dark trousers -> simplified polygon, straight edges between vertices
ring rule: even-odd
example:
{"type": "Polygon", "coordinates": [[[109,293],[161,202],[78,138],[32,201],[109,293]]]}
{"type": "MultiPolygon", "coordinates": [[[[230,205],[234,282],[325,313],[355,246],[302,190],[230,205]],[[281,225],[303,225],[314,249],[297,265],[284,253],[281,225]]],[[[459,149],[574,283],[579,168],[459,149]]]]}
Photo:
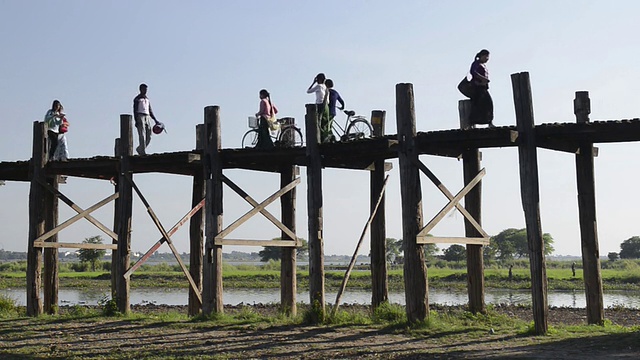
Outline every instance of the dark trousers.
{"type": "Polygon", "coordinates": [[[49,160],[52,160],[56,150],[58,146],[58,136],[59,134],[50,130],[47,131],[49,143],[49,151],[48,156],[49,160]]]}
{"type": "Polygon", "coordinates": [[[474,88],[471,99],[471,109],[470,120],[472,124],[491,124],[493,120],[494,116],[493,102],[487,86],[482,86],[476,85],[474,88]]]}

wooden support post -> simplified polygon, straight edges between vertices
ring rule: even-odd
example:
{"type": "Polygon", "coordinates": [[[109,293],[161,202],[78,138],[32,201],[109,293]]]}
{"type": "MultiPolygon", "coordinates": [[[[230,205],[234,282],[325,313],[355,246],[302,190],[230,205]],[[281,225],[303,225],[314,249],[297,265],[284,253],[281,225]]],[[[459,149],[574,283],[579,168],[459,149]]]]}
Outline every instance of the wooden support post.
{"type": "MultiPolygon", "coordinates": [[[[281,278],[281,311],[290,316],[296,316],[297,312],[296,297],[297,290],[296,277],[296,256],[297,252],[296,247],[282,247],[281,278]]],[[[282,223],[293,232],[296,233],[296,186],[288,192],[284,194],[280,197],[282,223]]],[[[295,166],[283,166],[280,170],[280,187],[283,188],[295,180],[297,167],[295,166]]],[[[281,240],[296,240],[284,231],[281,231],[281,240]]]]}
{"type": "MultiPolygon", "coordinates": [[[[206,209],[201,211],[190,219],[190,255],[189,270],[192,278],[198,288],[199,294],[195,294],[192,288],[189,291],[188,313],[191,317],[199,314],[202,308],[199,296],[202,292],[202,268],[204,231],[204,218],[206,209]]],[[[205,184],[204,175],[201,169],[193,175],[192,204],[192,208],[198,205],[205,195],[205,184]]],[[[204,124],[196,125],[196,150],[202,151],[204,147],[204,142],[206,141],[204,124]]]]}
{"type": "MultiPolygon", "coordinates": [[[[580,150],[576,157],[576,167],[578,198],[581,239],[582,258],[586,298],[587,320],[589,324],[604,324],[603,288],[601,274],[597,228],[595,193],[595,185],[593,147],[593,142],[580,141],[580,150]]],[[[589,93],[585,91],[578,91],[574,103],[574,112],[578,123],[589,123],[590,105],[589,93]]]]}
{"type": "Polygon", "coordinates": [[[203,299],[202,310],[205,315],[213,313],[223,313],[222,253],[222,245],[215,245],[215,238],[222,230],[223,201],[222,182],[222,164],[220,156],[221,143],[220,110],[218,106],[207,106],[204,110],[205,132],[206,140],[204,144],[204,159],[203,164],[206,183],[206,202],[205,207],[206,213],[205,217],[206,225],[206,240],[203,258],[203,299]]]}
{"type": "MultiPolygon", "coordinates": [[[[111,255],[111,291],[112,299],[116,299],[117,289],[117,283],[116,279],[118,274],[117,267],[118,262],[117,261],[117,250],[112,250],[111,255]]],[[[117,234],[119,233],[119,213],[120,199],[119,197],[114,200],[114,213],[113,228],[113,232],[117,234]]],[[[120,139],[116,139],[114,153],[116,158],[119,158],[120,152],[119,145],[120,147],[120,139]]],[[[119,193],[119,185],[116,179],[113,180],[114,190],[115,194],[119,193]]],[[[112,244],[117,244],[116,240],[112,238],[112,244]]]]}
{"type": "Polygon", "coordinates": [[[42,266],[42,248],[38,247],[34,247],[34,241],[45,232],[45,222],[44,189],[38,180],[45,181],[44,167],[47,161],[47,152],[48,142],[46,136],[44,123],[35,121],[33,127],[33,134],[32,157],[30,167],[31,178],[29,198],[29,229],[27,267],[27,288],[26,311],[28,316],[37,316],[42,314],[43,310],[43,304],[40,295],[42,276],[41,270],[42,266]]]}
{"type": "Polygon", "coordinates": [[[116,266],[116,300],[119,311],[126,314],[130,311],[130,302],[129,291],[130,289],[129,278],[124,276],[128,269],[130,260],[131,238],[131,225],[133,202],[132,184],[127,180],[130,170],[130,157],[133,153],[132,130],[132,115],[122,114],[120,117],[120,131],[119,152],[120,156],[119,167],[118,190],[120,195],[118,205],[118,234],[116,266]]]}
{"type": "MultiPolygon", "coordinates": [[[[375,309],[381,304],[388,301],[388,283],[386,253],[386,226],[385,199],[383,195],[375,215],[371,224],[370,237],[371,261],[372,295],[372,308],[375,309]]],[[[374,169],[370,173],[370,209],[373,211],[382,190],[385,179],[384,159],[379,159],[374,162],[374,169]]],[[[373,137],[379,137],[384,136],[386,111],[382,110],[373,110],[371,116],[371,122],[373,126],[373,137]]]]}
{"type": "Polygon", "coordinates": [[[325,313],[324,271],[323,234],[323,209],[322,186],[322,164],[319,146],[320,141],[319,120],[315,104],[307,104],[305,120],[306,132],[307,182],[308,228],[309,238],[308,243],[309,247],[310,303],[312,307],[312,314],[319,316],[312,321],[319,322],[323,321],[325,313]]]}
{"type": "MultiPolygon", "coordinates": [[[[58,292],[59,288],[58,267],[58,248],[44,248],[44,277],[43,282],[44,304],[44,312],[50,314],[56,314],[58,309],[58,292]]],[[[58,203],[58,197],[50,191],[45,191],[45,230],[50,230],[56,227],[58,223],[58,203]]],[[[47,179],[49,185],[58,190],[58,175],[51,178],[47,179]]],[[[50,238],[45,240],[48,242],[58,242],[58,235],[54,234],[50,238]]]]}
{"type": "MultiPolygon", "coordinates": [[[[486,313],[484,293],[484,276],[483,249],[482,245],[478,245],[466,244],[467,256],[467,275],[469,306],[469,310],[473,313],[486,313]]],[[[463,151],[463,173],[465,185],[469,184],[481,170],[481,154],[477,147],[463,151]]],[[[478,224],[481,224],[481,193],[482,183],[480,182],[465,195],[465,208],[470,215],[475,219],[478,224]]],[[[471,100],[460,100],[459,107],[460,125],[462,129],[468,128],[467,117],[470,112],[471,100]]],[[[483,236],[473,225],[470,221],[465,218],[465,236],[469,238],[481,237],[483,236]]]]}
{"type": "Polygon", "coordinates": [[[415,147],[416,125],[413,86],[407,83],[396,84],[396,113],[399,147],[398,158],[399,158],[402,210],[402,218],[404,257],[404,277],[407,319],[411,324],[427,319],[429,315],[428,288],[427,270],[423,246],[417,243],[417,236],[421,229],[423,221],[421,188],[418,168],[415,164],[418,160],[418,153],[415,147]]]}
{"type": "Polygon", "coordinates": [[[520,169],[521,194],[527,232],[532,288],[532,300],[533,314],[536,334],[545,334],[548,330],[548,322],[547,283],[543,236],[540,217],[538,172],[537,155],[532,97],[529,75],[528,71],[511,75],[517,126],[518,134],[518,146],[520,169]]]}

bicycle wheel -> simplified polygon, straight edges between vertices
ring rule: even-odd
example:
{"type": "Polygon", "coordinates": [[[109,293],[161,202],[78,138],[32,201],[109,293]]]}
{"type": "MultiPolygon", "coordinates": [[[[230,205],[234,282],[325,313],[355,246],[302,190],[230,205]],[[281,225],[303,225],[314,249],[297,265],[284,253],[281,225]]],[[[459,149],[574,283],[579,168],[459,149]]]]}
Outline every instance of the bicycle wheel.
{"type": "Polygon", "coordinates": [[[242,148],[252,148],[256,146],[258,139],[258,131],[257,129],[254,129],[247,131],[244,135],[242,139],[242,148]]]}
{"type": "Polygon", "coordinates": [[[371,137],[372,133],[372,128],[368,121],[360,119],[351,122],[347,128],[346,134],[345,136],[347,140],[354,140],[371,137]]]}
{"type": "Polygon", "coordinates": [[[280,133],[278,137],[277,146],[282,147],[299,147],[303,146],[303,139],[301,130],[294,126],[290,126],[283,129],[280,133]]]}

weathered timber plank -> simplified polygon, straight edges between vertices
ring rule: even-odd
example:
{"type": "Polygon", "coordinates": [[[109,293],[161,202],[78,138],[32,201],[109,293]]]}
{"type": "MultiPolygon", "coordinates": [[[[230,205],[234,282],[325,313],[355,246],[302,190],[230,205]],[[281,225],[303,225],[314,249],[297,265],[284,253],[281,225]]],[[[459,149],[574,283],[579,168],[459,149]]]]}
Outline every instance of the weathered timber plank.
{"type": "Polygon", "coordinates": [[[240,239],[215,239],[215,245],[225,245],[248,246],[264,246],[287,247],[296,247],[300,245],[294,240],[262,240],[240,239]]]}
{"type": "Polygon", "coordinates": [[[417,243],[417,237],[422,225],[423,218],[422,211],[422,197],[419,170],[415,164],[418,158],[418,149],[416,145],[416,123],[413,88],[412,84],[396,84],[396,117],[398,133],[398,151],[402,208],[402,231],[403,247],[405,259],[403,267],[407,319],[409,323],[416,323],[426,320],[429,316],[428,282],[424,251],[422,245],[417,243]]]}
{"type": "MultiPolygon", "coordinates": [[[[576,156],[576,172],[581,240],[582,257],[587,313],[587,323],[592,324],[604,324],[604,317],[603,289],[599,254],[599,248],[597,228],[595,187],[595,174],[593,152],[593,142],[583,141],[580,144],[580,152],[576,156]]],[[[574,103],[574,113],[578,123],[585,124],[589,123],[590,101],[588,91],[576,92],[574,103]]]]}
{"type": "Polygon", "coordinates": [[[117,250],[117,244],[100,244],[78,243],[66,243],[56,242],[38,241],[34,242],[34,246],[44,248],[63,248],[86,249],[113,250],[117,250]]]}
{"type": "Polygon", "coordinates": [[[490,245],[490,238],[476,237],[446,237],[424,236],[419,236],[417,242],[420,244],[427,244],[431,243],[436,244],[443,243],[460,244],[483,245],[490,245]]]}
{"type": "Polygon", "coordinates": [[[534,125],[533,105],[529,73],[524,72],[511,75],[516,118],[520,140],[518,146],[520,173],[521,194],[527,232],[532,288],[532,303],[535,333],[541,335],[548,331],[548,313],[546,263],[544,253],[544,246],[540,215],[538,171],[536,140],[534,125]]]}

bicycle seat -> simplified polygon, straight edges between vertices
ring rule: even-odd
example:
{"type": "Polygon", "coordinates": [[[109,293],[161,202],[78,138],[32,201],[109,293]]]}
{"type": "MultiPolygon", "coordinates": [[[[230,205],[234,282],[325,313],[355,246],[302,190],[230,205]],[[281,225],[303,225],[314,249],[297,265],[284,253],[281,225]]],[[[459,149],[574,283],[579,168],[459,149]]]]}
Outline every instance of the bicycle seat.
{"type": "Polygon", "coordinates": [[[351,110],[344,110],[344,113],[349,116],[353,116],[355,115],[355,111],[351,110]]]}

